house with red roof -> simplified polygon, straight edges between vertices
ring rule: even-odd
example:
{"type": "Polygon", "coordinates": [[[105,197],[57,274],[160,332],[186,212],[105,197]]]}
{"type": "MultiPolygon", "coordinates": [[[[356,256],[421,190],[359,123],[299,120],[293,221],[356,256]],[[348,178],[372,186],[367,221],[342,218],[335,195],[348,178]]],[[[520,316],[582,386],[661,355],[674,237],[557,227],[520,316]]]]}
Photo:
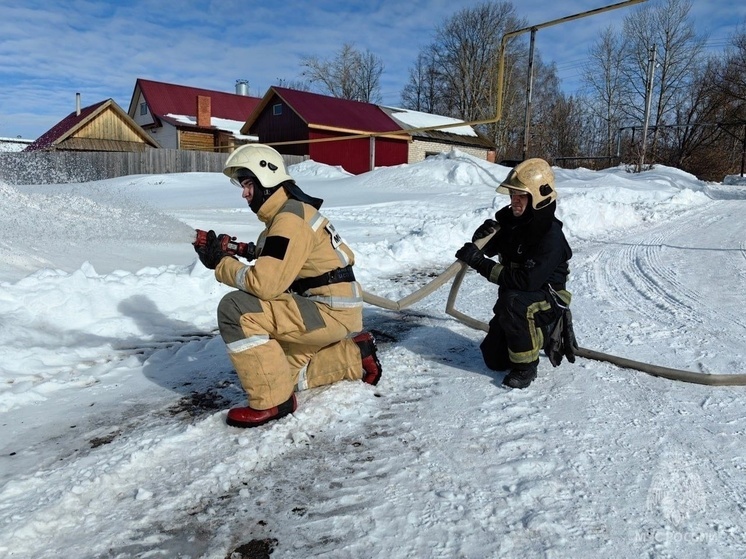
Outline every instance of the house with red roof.
{"type": "Polygon", "coordinates": [[[242,80],[237,81],[235,94],[155,81],[139,78],[136,82],[128,111],[129,116],[164,148],[175,149],[227,152],[242,144],[257,141],[257,137],[239,132],[248,117],[260,103],[261,99],[247,95],[246,83],[242,80]]]}
{"type": "Polygon", "coordinates": [[[76,109],[26,147],[24,151],[71,151],[136,152],[159,147],[158,143],[135,122],[124,111],[113,99],[102,101],[84,108],[80,108],[80,96],[76,95],[76,109]]]}
{"type": "Polygon", "coordinates": [[[357,174],[369,171],[377,167],[408,163],[408,147],[411,137],[387,114],[377,105],[332,97],[310,92],[271,86],[241,128],[241,134],[257,136],[259,142],[272,145],[282,154],[305,156],[317,162],[342,167],[348,172],[357,174]]]}

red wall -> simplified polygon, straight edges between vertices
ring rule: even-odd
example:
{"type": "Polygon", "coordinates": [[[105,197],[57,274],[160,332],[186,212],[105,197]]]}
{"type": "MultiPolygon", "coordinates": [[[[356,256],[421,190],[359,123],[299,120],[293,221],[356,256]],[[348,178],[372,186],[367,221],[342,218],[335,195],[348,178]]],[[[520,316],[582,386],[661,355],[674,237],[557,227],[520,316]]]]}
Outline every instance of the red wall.
{"type": "MultiPolygon", "coordinates": [[[[313,143],[308,144],[310,158],[317,162],[335,166],[341,166],[347,171],[354,174],[361,174],[370,170],[369,156],[370,142],[369,138],[313,143]]],[[[404,140],[398,140],[380,137],[375,139],[375,167],[398,165],[408,162],[408,142],[404,140]]],[[[310,130],[310,139],[337,137],[345,135],[329,132],[323,132],[310,130]]]]}

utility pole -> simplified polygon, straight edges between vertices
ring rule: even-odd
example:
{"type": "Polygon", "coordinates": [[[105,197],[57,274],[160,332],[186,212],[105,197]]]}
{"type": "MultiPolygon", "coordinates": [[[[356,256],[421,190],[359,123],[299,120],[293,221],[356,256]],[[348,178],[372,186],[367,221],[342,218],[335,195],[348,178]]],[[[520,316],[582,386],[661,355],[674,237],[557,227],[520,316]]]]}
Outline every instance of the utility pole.
{"type": "Polygon", "coordinates": [[[644,122],[642,140],[640,159],[638,167],[638,172],[643,171],[646,149],[647,135],[649,123],[651,107],[653,86],[653,80],[656,55],[656,45],[654,44],[650,50],[645,104],[644,122]]]}

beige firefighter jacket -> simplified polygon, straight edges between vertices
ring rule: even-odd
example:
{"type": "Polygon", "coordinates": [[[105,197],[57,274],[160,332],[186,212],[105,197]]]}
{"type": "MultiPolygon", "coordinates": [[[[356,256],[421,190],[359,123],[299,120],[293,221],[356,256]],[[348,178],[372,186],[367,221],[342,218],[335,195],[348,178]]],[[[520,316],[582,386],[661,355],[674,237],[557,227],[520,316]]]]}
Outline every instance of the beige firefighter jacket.
{"type": "MultiPolygon", "coordinates": [[[[250,293],[262,300],[268,301],[276,298],[287,291],[296,279],[315,277],[333,270],[354,264],[354,253],[335,231],[330,221],[311,205],[289,198],[284,188],[279,188],[260,208],[258,217],[265,225],[265,230],[260,234],[256,247],[258,257],[253,264],[247,265],[233,258],[223,258],[215,270],[216,279],[222,283],[250,293]]],[[[362,331],[362,289],[357,281],[324,285],[299,294],[316,303],[325,305],[336,320],[345,325],[350,332],[362,331]]]]}

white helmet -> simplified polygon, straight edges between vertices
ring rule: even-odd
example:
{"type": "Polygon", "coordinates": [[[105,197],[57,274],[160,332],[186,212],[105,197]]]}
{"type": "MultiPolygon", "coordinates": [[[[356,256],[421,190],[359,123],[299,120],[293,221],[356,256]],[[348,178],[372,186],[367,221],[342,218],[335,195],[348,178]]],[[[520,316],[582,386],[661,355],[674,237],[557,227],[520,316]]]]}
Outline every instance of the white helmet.
{"type": "Polygon", "coordinates": [[[533,208],[538,210],[552,203],[557,197],[554,174],[550,166],[545,160],[538,158],[531,158],[520,163],[508,173],[507,177],[496,190],[497,192],[510,195],[514,190],[531,194],[533,208]]]}
{"type": "Polygon", "coordinates": [[[263,144],[247,144],[236,149],[228,158],[222,172],[240,187],[238,177],[244,169],[250,171],[245,175],[253,175],[265,189],[271,189],[293,178],[287,173],[282,155],[271,147],[263,144]]]}

